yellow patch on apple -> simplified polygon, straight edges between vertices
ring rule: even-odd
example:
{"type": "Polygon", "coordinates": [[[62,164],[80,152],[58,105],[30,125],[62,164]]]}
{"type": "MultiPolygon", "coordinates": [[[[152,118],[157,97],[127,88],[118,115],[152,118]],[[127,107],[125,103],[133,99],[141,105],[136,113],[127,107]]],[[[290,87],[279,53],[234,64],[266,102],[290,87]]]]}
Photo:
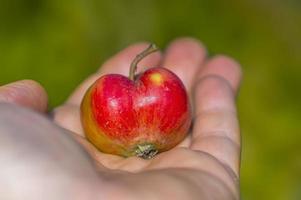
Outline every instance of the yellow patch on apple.
{"type": "Polygon", "coordinates": [[[157,73],[154,73],[150,75],[150,80],[156,85],[161,85],[163,83],[164,79],[161,74],[157,73]]]}

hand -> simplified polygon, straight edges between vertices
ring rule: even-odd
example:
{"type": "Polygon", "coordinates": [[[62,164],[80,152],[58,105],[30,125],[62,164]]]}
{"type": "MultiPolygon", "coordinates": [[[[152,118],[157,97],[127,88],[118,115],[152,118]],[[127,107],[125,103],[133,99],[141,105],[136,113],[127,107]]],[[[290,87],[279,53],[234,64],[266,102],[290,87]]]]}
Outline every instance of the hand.
{"type": "MultiPolygon", "coordinates": [[[[174,199],[209,199],[213,197],[220,199],[239,199],[239,193],[240,137],[235,105],[235,98],[241,78],[241,71],[239,65],[230,58],[223,56],[217,56],[210,59],[206,58],[206,50],[199,42],[187,38],[174,41],[168,48],[165,54],[155,53],[144,59],[138,67],[138,72],[147,69],[143,66],[165,66],[174,72],[181,78],[189,93],[194,113],[194,119],[192,131],[188,137],[174,149],[160,154],[150,160],[143,160],[137,157],[123,158],[112,155],[104,154],[96,150],[90,143],[85,140],[80,121],[79,108],[82,97],[87,89],[99,76],[109,73],[118,73],[127,75],[129,65],[134,56],[144,49],[148,44],[139,44],[131,46],[118,54],[105,63],[98,72],[90,77],[80,85],[64,104],[53,111],[53,118],[56,123],[72,132],[74,137],[86,148],[97,164],[101,180],[110,180],[105,188],[98,191],[112,199],[120,195],[125,199],[137,199],[142,197],[146,199],[153,199],[174,197],[174,199]]],[[[36,105],[29,105],[38,110],[45,110],[36,105]]]]}
{"type": "MultiPolygon", "coordinates": [[[[188,180],[194,182],[194,186],[201,185],[202,178],[196,181],[192,181],[190,177],[196,178],[205,174],[211,174],[214,179],[219,181],[227,186],[234,196],[238,197],[238,186],[240,147],[240,140],[239,131],[234,100],[240,80],[241,72],[237,63],[231,59],[223,56],[218,56],[208,60],[206,58],[206,51],[203,46],[196,41],[188,39],[176,40],[171,44],[164,55],[157,53],[146,58],[140,65],[139,70],[142,71],[146,69],[144,66],[163,66],[169,68],[181,78],[185,85],[191,97],[194,113],[194,124],[191,135],[177,147],[167,152],[162,153],[151,160],[144,160],[135,157],[125,158],[101,153],[85,140],[80,122],[79,111],[80,102],[87,88],[100,76],[109,73],[118,73],[127,75],[129,66],[132,59],[148,45],[142,44],[134,45],[126,49],[105,63],[100,69],[100,71],[88,78],[70,97],[64,105],[56,109],[54,118],[57,123],[75,133],[79,134],[79,138],[94,158],[101,168],[110,169],[115,169],[137,173],[142,177],[141,182],[155,181],[155,185],[169,185],[168,180],[164,183],[164,178],[159,177],[168,174],[172,177],[176,174],[183,174],[183,183],[188,180]],[[158,180],[153,177],[158,175],[158,180]],[[146,180],[149,176],[150,180],[146,180]]],[[[180,188],[185,188],[182,184],[180,188]]]]}

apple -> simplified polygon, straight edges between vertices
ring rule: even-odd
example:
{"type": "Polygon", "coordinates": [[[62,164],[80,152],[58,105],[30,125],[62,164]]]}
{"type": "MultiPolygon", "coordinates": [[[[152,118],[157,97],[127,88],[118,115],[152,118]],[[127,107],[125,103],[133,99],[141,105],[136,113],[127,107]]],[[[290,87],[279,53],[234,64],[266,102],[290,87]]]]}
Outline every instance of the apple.
{"type": "Polygon", "coordinates": [[[151,68],[136,76],[135,72],[139,61],[149,54],[158,49],[153,45],[151,45],[136,57],[131,65],[129,78],[125,76],[117,74],[108,74],[101,77],[88,89],[81,103],[81,119],[86,138],[98,149],[102,152],[126,157],[133,156],[137,156],[146,159],[151,158],[160,152],[166,151],[174,147],[182,141],[188,132],[191,122],[191,113],[188,96],[184,86],[180,79],[172,72],[165,68],[159,67],[151,68]]]}

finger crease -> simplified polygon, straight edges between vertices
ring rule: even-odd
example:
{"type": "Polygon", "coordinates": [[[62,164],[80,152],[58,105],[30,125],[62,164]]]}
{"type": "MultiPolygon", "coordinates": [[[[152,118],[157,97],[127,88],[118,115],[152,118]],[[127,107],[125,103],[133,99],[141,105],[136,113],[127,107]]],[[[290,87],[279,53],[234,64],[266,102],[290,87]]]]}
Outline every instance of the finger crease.
{"type": "MultiPolygon", "coordinates": [[[[230,134],[226,131],[212,131],[204,133],[201,135],[199,135],[195,137],[194,136],[192,140],[198,140],[196,141],[208,139],[217,138],[228,141],[229,142],[237,148],[239,149],[240,148],[240,144],[237,142],[233,140],[234,139],[228,136],[230,134]]],[[[192,146],[193,144],[194,143],[196,142],[192,142],[192,146]]]]}
{"type": "Polygon", "coordinates": [[[211,158],[212,159],[213,159],[221,165],[226,172],[228,172],[228,173],[230,177],[233,181],[235,185],[239,185],[239,176],[234,170],[233,168],[232,170],[232,167],[223,161],[219,159],[215,156],[210,153],[209,153],[205,151],[200,150],[196,150],[199,154],[203,154],[203,155],[211,158]]]}

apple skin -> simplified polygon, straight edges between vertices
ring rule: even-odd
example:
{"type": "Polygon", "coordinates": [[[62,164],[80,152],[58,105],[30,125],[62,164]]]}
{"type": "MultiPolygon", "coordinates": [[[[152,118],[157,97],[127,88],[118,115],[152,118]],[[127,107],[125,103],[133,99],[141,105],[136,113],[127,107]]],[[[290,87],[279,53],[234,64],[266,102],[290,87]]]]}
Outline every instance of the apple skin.
{"type": "Polygon", "coordinates": [[[153,146],[157,152],[167,151],[175,146],[183,140],[188,132],[191,122],[191,112],[187,93],[183,84],[179,78],[173,73],[165,68],[157,67],[148,70],[138,76],[134,81],[122,75],[114,74],[105,75],[101,77],[89,88],[84,97],[81,106],[81,120],[87,139],[102,152],[127,157],[137,155],[137,148],[141,145],[149,144],[153,146]]]}

